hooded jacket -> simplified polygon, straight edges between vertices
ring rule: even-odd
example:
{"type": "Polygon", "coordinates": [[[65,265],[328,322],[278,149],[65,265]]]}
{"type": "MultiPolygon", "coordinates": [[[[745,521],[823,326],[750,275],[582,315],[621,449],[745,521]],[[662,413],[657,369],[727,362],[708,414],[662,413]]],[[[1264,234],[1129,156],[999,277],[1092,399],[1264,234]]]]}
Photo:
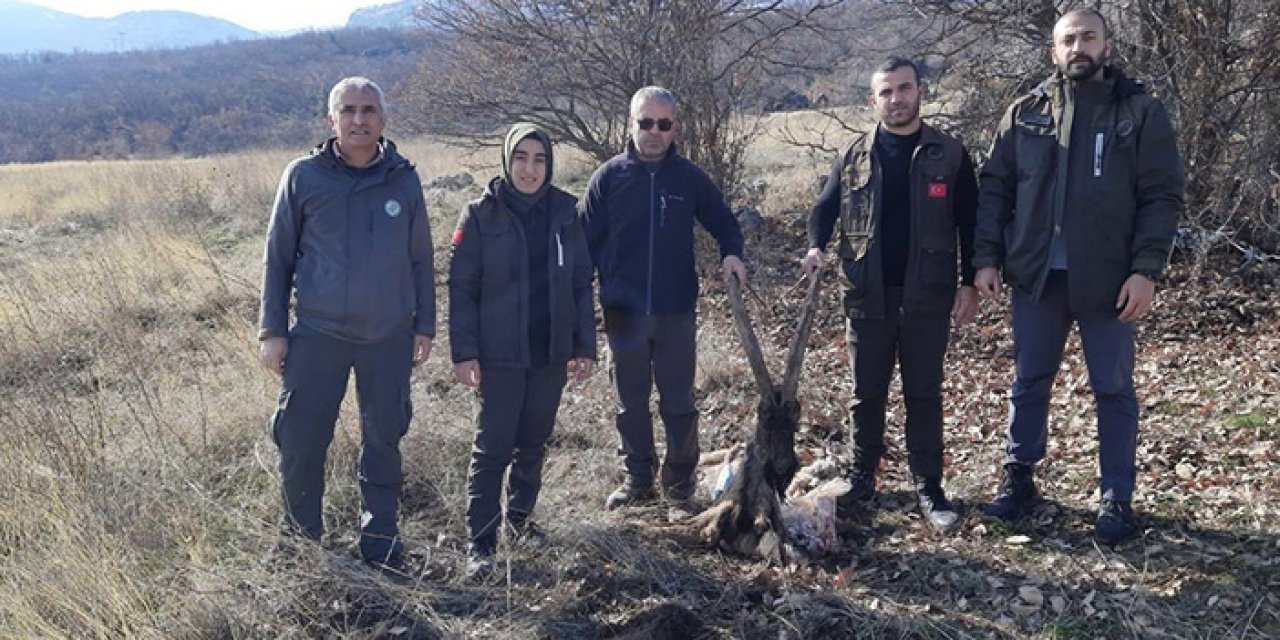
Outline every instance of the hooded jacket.
{"type": "Polygon", "coordinates": [[[1167,263],[1183,202],[1185,179],[1172,126],[1163,104],[1113,67],[1107,69],[1105,78],[1113,84],[1109,100],[1096,108],[1091,122],[1073,122],[1074,106],[1065,77],[1057,73],[1012,105],[1004,115],[981,173],[974,267],[1002,267],[1004,279],[1018,291],[1038,301],[1049,271],[1050,250],[1055,234],[1066,233],[1070,305],[1074,311],[1116,313],[1115,303],[1125,279],[1136,272],[1157,279],[1167,263]],[[1084,177],[1088,186],[1077,190],[1077,202],[1065,202],[1071,153],[1092,153],[1092,175],[1084,177]],[[1090,127],[1094,149],[1071,149],[1072,126],[1090,127]]]}
{"type": "Polygon", "coordinates": [[[641,161],[629,141],[627,151],[602,164],[591,177],[580,211],[594,263],[599,274],[601,307],[646,314],[668,314],[694,311],[698,290],[695,258],[693,224],[696,219],[718,242],[721,256],[742,256],[743,244],[741,229],[719,190],[699,167],[679,154],[673,144],[664,158],[651,165],[641,161]]]}
{"type": "Polygon", "coordinates": [[[482,197],[464,207],[453,236],[449,276],[450,342],[453,363],[478,359],[482,367],[530,368],[531,362],[529,330],[531,298],[547,300],[550,307],[549,353],[551,363],[562,363],[572,358],[596,358],[595,312],[592,303],[592,267],[586,241],[577,217],[577,198],[551,185],[550,139],[541,130],[508,138],[503,163],[509,169],[512,150],[521,139],[536,134],[548,151],[547,177],[541,193],[549,214],[546,238],[527,238],[524,226],[500,194],[504,188],[502,178],[493,178],[482,197]],[[548,290],[545,296],[531,296],[528,249],[530,242],[544,242],[548,250],[548,290]]]}
{"type": "Polygon", "coordinates": [[[420,180],[412,164],[398,153],[393,142],[382,140],[382,160],[372,167],[357,169],[346,166],[336,156],[333,137],[316,147],[310,155],[294,160],[285,170],[278,189],[266,240],[260,319],[260,337],[282,337],[288,334],[289,301],[294,296],[296,323],[348,342],[365,344],[378,342],[410,327],[416,335],[435,336],[435,305],[432,239],[420,180]]]}

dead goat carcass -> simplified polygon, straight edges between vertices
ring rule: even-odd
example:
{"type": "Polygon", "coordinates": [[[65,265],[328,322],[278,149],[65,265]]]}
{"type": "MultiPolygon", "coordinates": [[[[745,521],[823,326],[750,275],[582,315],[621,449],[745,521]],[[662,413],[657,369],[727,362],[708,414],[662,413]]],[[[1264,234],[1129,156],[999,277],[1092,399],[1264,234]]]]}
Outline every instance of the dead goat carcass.
{"type": "Polygon", "coordinates": [[[761,397],[757,407],[757,425],[738,472],[734,476],[730,485],[716,504],[692,519],[702,540],[731,552],[785,563],[786,529],[783,522],[781,504],[789,485],[799,466],[794,447],[795,436],[801,411],[796,395],[808,337],[816,308],[822,273],[821,268],[812,274],[806,299],[800,313],[799,324],[791,343],[782,384],[778,386],[773,384],[743,301],[740,286],[736,279],[730,278],[729,296],[735,324],[755,378],[761,397]]]}

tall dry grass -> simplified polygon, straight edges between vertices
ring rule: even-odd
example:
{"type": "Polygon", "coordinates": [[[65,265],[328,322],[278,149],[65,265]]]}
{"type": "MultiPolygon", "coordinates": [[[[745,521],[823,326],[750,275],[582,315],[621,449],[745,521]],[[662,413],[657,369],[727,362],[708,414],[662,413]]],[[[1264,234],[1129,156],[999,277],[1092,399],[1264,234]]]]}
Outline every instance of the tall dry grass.
{"type": "MultiPolygon", "coordinates": [[[[293,557],[277,556],[279,508],[275,450],[265,430],[279,382],[257,366],[255,328],[261,241],[280,171],[295,152],[273,151],[193,160],[70,163],[0,167],[0,263],[0,429],[5,432],[0,455],[0,636],[85,638],[266,637],[470,635],[432,614],[425,593],[375,580],[352,559],[359,502],[355,470],[360,441],[354,393],[343,406],[331,458],[325,516],[331,532],[323,547],[305,546],[293,557]]],[[[414,378],[415,420],[404,446],[406,469],[403,533],[439,577],[455,580],[464,542],[465,478],[475,398],[451,383],[443,330],[434,357],[414,378]]],[[[425,179],[470,170],[478,183],[466,191],[429,190],[439,273],[448,260],[447,241],[458,212],[498,169],[497,150],[473,155],[423,139],[401,145],[425,179]]],[[[585,472],[604,479],[612,466],[603,405],[574,390],[567,399],[558,441],[574,455],[552,457],[545,472],[550,486],[585,472]]],[[[571,152],[558,163],[558,181],[583,184],[593,167],[571,152]]],[[[548,509],[574,511],[587,500],[548,492],[548,509]]],[[[460,607],[488,607],[489,589],[458,597],[460,607]]],[[[588,489],[591,514],[609,480],[588,489]]],[[[580,390],[602,396],[606,382],[599,376],[580,390]]]]}
{"type": "MultiPolygon", "coordinates": [[[[1246,539],[1257,562],[1188,565],[1164,559],[1192,536],[1176,516],[1165,520],[1164,554],[1094,555],[1083,536],[1094,469],[1078,353],[1068,365],[1071,392],[1054,410],[1070,411],[1072,431],[1061,433],[1052,484],[1064,513],[1037,527],[1038,549],[1004,544],[1011,530],[969,522],[963,533],[943,541],[929,536],[899,491],[907,482],[900,442],[891,435],[884,510],[845,533],[851,547],[810,571],[777,571],[682,544],[652,530],[679,516],[661,505],[620,516],[601,512],[602,500],[618,479],[612,393],[605,372],[567,390],[553,438],[537,515],[552,537],[547,548],[503,547],[496,578],[480,585],[463,580],[465,484],[476,398],[450,379],[443,275],[456,213],[498,169],[496,148],[472,155],[426,139],[401,144],[426,180],[469,170],[478,183],[466,190],[428,189],[436,249],[441,332],[432,359],[413,375],[415,417],[404,445],[403,533],[424,573],[417,581],[397,585],[369,573],[355,560],[359,428],[354,396],[344,403],[330,457],[324,543],[277,555],[279,504],[275,449],[265,429],[280,383],[257,366],[255,328],[262,237],[279,172],[298,151],[282,150],[203,159],[0,167],[0,638],[349,638],[842,637],[1140,637],[1158,620],[1177,621],[1172,637],[1261,637],[1278,626],[1267,590],[1275,585],[1276,510],[1259,498],[1256,518],[1244,526],[1214,521],[1213,545],[1246,539]],[[1014,620],[1009,608],[1025,583],[1065,596],[1070,607],[1014,620]],[[1255,607],[1249,619],[1203,605],[1211,592],[1255,607]],[[1082,601],[1102,614],[1082,614],[1082,601]]],[[[773,363],[782,360],[806,210],[832,158],[768,136],[752,148],[747,175],[766,182],[753,201],[765,212],[766,225],[748,236],[754,285],[762,297],[750,306],[773,324],[759,328],[773,363]]],[[[753,427],[755,395],[717,284],[708,271],[699,331],[699,389],[704,449],[743,440],[753,427]]],[[[1006,382],[986,369],[1010,343],[996,319],[958,338],[970,361],[949,361],[949,430],[955,465],[998,460],[1003,440],[997,426],[970,427],[1000,411],[1006,382]],[[958,391],[978,378],[984,393],[958,391]]],[[[847,454],[840,427],[849,393],[836,286],[830,286],[806,363],[804,396],[807,446],[838,459],[847,454]]],[[[839,137],[811,114],[770,115],[768,130],[776,134],[788,122],[815,142],[839,137]]],[[[578,154],[557,157],[557,182],[579,193],[594,166],[578,154]]],[[[1226,388],[1236,384],[1225,371],[1186,371],[1189,388],[1226,388]]],[[[986,495],[990,478],[972,472],[950,485],[972,497],[986,495]]],[[[895,430],[903,420],[899,406],[890,415],[895,430]]],[[[1261,422],[1274,435],[1274,411],[1261,422]]],[[[1165,423],[1206,417],[1163,416],[1165,423]]]]}

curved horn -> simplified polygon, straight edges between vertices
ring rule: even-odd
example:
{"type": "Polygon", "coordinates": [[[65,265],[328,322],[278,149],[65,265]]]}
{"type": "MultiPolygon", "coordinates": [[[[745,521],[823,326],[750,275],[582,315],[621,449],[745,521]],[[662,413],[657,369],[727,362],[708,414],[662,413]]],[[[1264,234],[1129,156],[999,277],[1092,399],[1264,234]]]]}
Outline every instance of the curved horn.
{"type": "Polygon", "coordinates": [[[768,372],[763,355],[746,310],[741,291],[741,285],[736,277],[729,277],[729,299],[736,327],[761,394],[765,398],[772,398],[773,384],[768,372]]]}
{"type": "Polygon", "coordinates": [[[808,292],[802,307],[798,326],[790,346],[781,392],[783,399],[796,399],[800,375],[807,345],[807,341],[817,307],[818,295],[824,270],[824,265],[819,265],[810,276],[810,283],[808,292]]]}

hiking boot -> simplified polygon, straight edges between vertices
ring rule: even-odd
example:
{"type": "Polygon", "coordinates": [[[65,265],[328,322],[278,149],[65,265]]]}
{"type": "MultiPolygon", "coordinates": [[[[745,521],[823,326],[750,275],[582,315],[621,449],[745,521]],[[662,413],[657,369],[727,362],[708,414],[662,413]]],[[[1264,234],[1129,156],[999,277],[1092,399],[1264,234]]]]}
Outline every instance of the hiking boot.
{"type": "Polygon", "coordinates": [[[863,504],[870,501],[875,497],[876,489],[876,472],[874,467],[867,467],[855,465],[848,476],[851,487],[849,491],[837,498],[837,515],[844,517],[863,504]]]}
{"type": "Polygon", "coordinates": [[[919,510],[933,528],[939,532],[947,532],[955,528],[959,523],[959,516],[947,498],[938,477],[931,477],[916,480],[916,488],[919,510]]]}
{"type": "Polygon", "coordinates": [[[464,572],[466,580],[482,581],[492,574],[495,566],[494,559],[494,547],[473,542],[468,544],[467,551],[467,559],[464,572]]]}
{"type": "Polygon", "coordinates": [[[1010,522],[1017,520],[1025,515],[1038,499],[1038,492],[1034,483],[1034,468],[1028,465],[1009,463],[1004,466],[1001,483],[996,496],[985,510],[986,515],[1010,522]]]}
{"type": "Polygon", "coordinates": [[[613,511],[622,507],[655,500],[656,496],[652,485],[636,485],[629,482],[624,484],[608,496],[605,506],[606,510],[613,511]]]}
{"type": "Polygon", "coordinates": [[[1131,538],[1137,534],[1137,529],[1130,502],[1114,500],[1102,500],[1095,524],[1095,538],[1099,543],[1110,546],[1114,546],[1131,538]]]}
{"type": "Polygon", "coordinates": [[[695,486],[691,483],[680,483],[678,484],[668,485],[663,487],[663,492],[665,499],[671,502],[685,503],[690,501],[693,498],[695,486]]]}
{"type": "Polygon", "coordinates": [[[510,539],[517,544],[524,546],[540,547],[547,543],[547,534],[534,522],[527,519],[514,519],[508,518],[507,523],[510,539]]]}

